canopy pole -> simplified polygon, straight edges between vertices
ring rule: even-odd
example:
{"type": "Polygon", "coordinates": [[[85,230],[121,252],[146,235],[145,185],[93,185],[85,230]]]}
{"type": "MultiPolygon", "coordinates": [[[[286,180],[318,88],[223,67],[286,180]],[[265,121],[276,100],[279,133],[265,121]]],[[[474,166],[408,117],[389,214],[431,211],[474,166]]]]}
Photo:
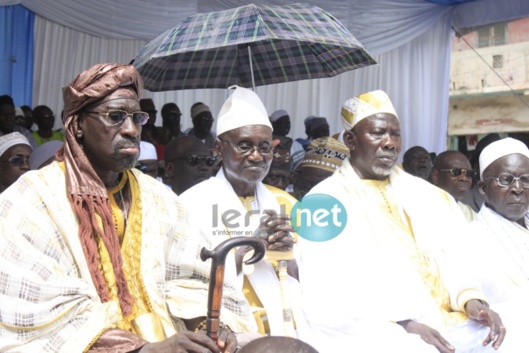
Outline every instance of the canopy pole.
{"type": "Polygon", "coordinates": [[[250,46],[246,47],[248,48],[249,61],[251,74],[252,84],[253,91],[255,92],[255,86],[254,75],[253,68],[252,57],[251,48],[250,46]]]}

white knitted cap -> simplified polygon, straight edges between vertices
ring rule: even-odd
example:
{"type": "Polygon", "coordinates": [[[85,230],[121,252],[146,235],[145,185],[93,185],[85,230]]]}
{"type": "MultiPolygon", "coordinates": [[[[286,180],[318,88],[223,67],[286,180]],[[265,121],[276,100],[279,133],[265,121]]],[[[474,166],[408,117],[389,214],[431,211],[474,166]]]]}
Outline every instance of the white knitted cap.
{"type": "Polygon", "coordinates": [[[479,158],[480,172],[480,178],[482,178],[483,171],[491,164],[498,159],[511,154],[521,154],[529,158],[529,150],[527,146],[522,142],[518,140],[509,137],[494,142],[485,147],[481,153],[479,158]]]}

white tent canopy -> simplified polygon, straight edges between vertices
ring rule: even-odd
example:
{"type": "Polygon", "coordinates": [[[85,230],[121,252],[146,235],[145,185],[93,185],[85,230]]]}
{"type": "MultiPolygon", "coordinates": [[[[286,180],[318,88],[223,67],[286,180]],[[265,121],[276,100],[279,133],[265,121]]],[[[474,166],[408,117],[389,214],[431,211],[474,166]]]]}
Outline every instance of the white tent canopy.
{"type": "MultiPolygon", "coordinates": [[[[478,0],[455,6],[444,6],[421,0],[336,0],[332,1],[307,1],[331,13],[345,25],[353,34],[376,58],[379,64],[340,75],[334,78],[295,82],[276,85],[257,87],[256,91],[263,100],[270,114],[277,109],[286,109],[293,119],[291,137],[304,137],[303,119],[309,115],[325,116],[329,120],[332,134],[341,130],[339,115],[341,104],[348,98],[370,90],[383,89],[390,95],[398,112],[403,129],[404,149],[420,144],[431,151],[442,152],[446,147],[451,26],[468,27],[529,16],[529,0],[478,0]]],[[[58,114],[62,108],[61,87],[70,82],[78,73],[94,64],[104,62],[130,62],[145,43],[160,33],[177,24],[181,19],[198,12],[209,12],[245,5],[252,2],[239,0],[94,0],[56,0],[52,1],[30,0],[0,0],[0,5],[21,4],[36,13],[35,32],[35,59],[33,93],[33,106],[44,104],[49,106],[58,114]]],[[[226,94],[225,90],[192,90],[157,93],[145,92],[144,96],[153,98],[159,111],[166,102],[176,102],[183,113],[182,123],[184,128],[191,126],[189,110],[193,103],[201,101],[210,106],[214,115],[219,111],[226,94]]],[[[277,5],[295,2],[277,0],[258,2],[277,5]]]]}

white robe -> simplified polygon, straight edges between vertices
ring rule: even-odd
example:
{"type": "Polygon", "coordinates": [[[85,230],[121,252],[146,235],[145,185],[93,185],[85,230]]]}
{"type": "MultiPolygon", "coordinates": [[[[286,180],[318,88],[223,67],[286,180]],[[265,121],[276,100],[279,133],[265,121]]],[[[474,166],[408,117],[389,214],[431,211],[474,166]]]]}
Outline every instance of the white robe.
{"type": "MultiPolygon", "coordinates": [[[[14,184],[0,195],[0,329],[0,352],[81,352],[90,346],[105,329],[116,328],[121,319],[118,302],[113,300],[102,303],[92,280],[78,234],[78,223],[66,193],[65,174],[55,161],[47,167],[26,173],[14,184]],[[24,326],[24,330],[12,329],[24,326]]],[[[167,337],[184,327],[181,320],[174,320],[179,316],[170,310],[171,305],[186,306],[186,299],[174,293],[179,270],[176,261],[184,251],[185,237],[189,235],[187,215],[174,193],[168,191],[164,185],[136,170],[132,170],[138,182],[141,194],[142,215],[141,274],[147,295],[154,311],[161,320],[167,337]]]]}
{"type": "MultiPolygon", "coordinates": [[[[412,235],[388,217],[379,212],[385,212],[375,205],[347,159],[341,168],[330,177],[313,188],[309,194],[327,194],[339,200],[347,212],[347,223],[342,233],[332,240],[316,243],[300,238],[300,283],[302,290],[302,303],[307,325],[299,328],[299,337],[311,344],[321,353],[349,351],[374,352],[437,352],[434,347],[425,343],[416,335],[409,334],[395,322],[409,319],[426,324],[436,329],[455,347],[457,352],[494,352],[490,345],[484,348],[481,344],[489,329],[472,320],[461,318],[458,324],[448,323],[430,293],[433,289],[426,286],[417,268],[408,256],[409,249],[404,249],[400,240],[412,235]]],[[[409,223],[417,248],[428,261],[433,271],[442,275],[444,286],[451,295],[449,302],[454,311],[460,311],[467,300],[473,298],[483,298],[476,283],[471,283],[457,273],[461,269],[452,267],[454,259],[447,259],[444,249],[455,245],[458,232],[467,224],[455,201],[445,192],[418,178],[408,175],[397,167],[391,172],[388,192],[398,204],[403,223],[409,223]]]]}
{"type": "MultiPolygon", "coordinates": [[[[192,223],[198,227],[199,243],[211,250],[223,241],[235,236],[251,236],[258,227],[263,217],[268,217],[263,211],[272,210],[279,213],[283,213],[273,193],[266,188],[262,183],[257,183],[254,202],[252,206],[253,213],[249,215],[221,169],[216,176],[198,184],[183,193],[180,198],[186,208],[190,212],[192,223]]],[[[283,320],[280,284],[275,271],[270,262],[261,261],[254,265],[253,271],[248,278],[266,311],[272,335],[285,335],[283,320]]],[[[233,291],[223,294],[225,300],[231,296],[239,302],[246,301],[242,293],[242,276],[237,277],[235,265],[234,252],[232,251],[226,259],[225,284],[233,286],[233,291]]],[[[250,320],[247,316],[250,312],[244,312],[249,331],[258,331],[254,320],[250,320]],[[251,327],[249,321],[254,321],[251,327]]],[[[292,293],[296,292],[297,281],[289,277],[289,283],[292,293]]],[[[291,302],[296,302],[294,297],[291,302]]]]}
{"type": "Polygon", "coordinates": [[[529,344],[525,343],[525,350],[520,349],[519,339],[527,335],[529,311],[529,231],[515,222],[510,221],[483,204],[474,221],[469,224],[467,230],[464,234],[464,247],[472,249],[469,260],[480,273],[480,283],[489,303],[493,309],[499,313],[507,329],[507,333],[504,345],[520,351],[528,351],[529,344]]]}

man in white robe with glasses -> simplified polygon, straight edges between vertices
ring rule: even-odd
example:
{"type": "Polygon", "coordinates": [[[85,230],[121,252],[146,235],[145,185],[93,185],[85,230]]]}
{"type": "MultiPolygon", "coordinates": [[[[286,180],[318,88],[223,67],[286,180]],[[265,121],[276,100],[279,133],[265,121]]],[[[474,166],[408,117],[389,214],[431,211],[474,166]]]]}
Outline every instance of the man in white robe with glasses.
{"type": "MultiPolygon", "coordinates": [[[[218,154],[222,159],[222,167],[215,176],[194,186],[181,194],[180,198],[189,212],[192,223],[199,225],[199,233],[195,240],[197,244],[188,246],[199,248],[204,246],[211,250],[221,242],[233,237],[259,235],[267,242],[267,250],[282,251],[286,257],[292,257],[294,239],[291,234],[292,228],[288,223],[288,215],[296,200],[284,191],[262,183],[269,170],[273,157],[273,149],[280,141],[273,139],[273,131],[266,109],[257,94],[246,88],[236,87],[221,108],[217,121],[217,138],[214,144],[218,154]]],[[[231,327],[236,331],[242,329],[263,334],[282,335],[289,334],[285,329],[280,282],[271,262],[263,260],[249,268],[241,268],[241,261],[245,250],[240,249],[235,253],[230,253],[226,260],[226,267],[223,298],[225,305],[239,305],[238,309],[232,311],[240,313],[240,327],[231,327]],[[242,269],[246,275],[242,275],[242,269]]],[[[184,287],[186,278],[182,278],[182,295],[186,296],[193,295],[199,302],[207,297],[207,283],[201,288],[184,287]]],[[[181,308],[183,316],[195,317],[203,311],[203,306],[192,307],[188,305],[181,308]]],[[[203,266],[193,253],[183,260],[182,267],[195,263],[194,267],[203,266]]],[[[295,265],[290,267],[291,273],[295,275],[295,265]]],[[[290,277],[291,284],[295,286],[295,280],[290,277]]],[[[190,278],[197,275],[189,273],[190,278]]]]}
{"type": "MultiPolygon", "coordinates": [[[[481,282],[483,290],[490,303],[500,314],[508,329],[504,345],[510,344],[510,337],[523,334],[522,330],[527,331],[526,319],[529,315],[529,231],[526,227],[524,217],[529,207],[529,149],[523,142],[510,138],[505,138],[489,144],[482,152],[479,158],[480,166],[480,180],[477,184],[480,192],[486,199],[474,221],[469,224],[468,230],[464,232],[465,248],[471,247],[473,251],[468,253],[470,261],[475,262],[475,268],[482,271],[481,282]]],[[[518,351],[522,351],[521,347],[514,346],[518,351]]]]}

